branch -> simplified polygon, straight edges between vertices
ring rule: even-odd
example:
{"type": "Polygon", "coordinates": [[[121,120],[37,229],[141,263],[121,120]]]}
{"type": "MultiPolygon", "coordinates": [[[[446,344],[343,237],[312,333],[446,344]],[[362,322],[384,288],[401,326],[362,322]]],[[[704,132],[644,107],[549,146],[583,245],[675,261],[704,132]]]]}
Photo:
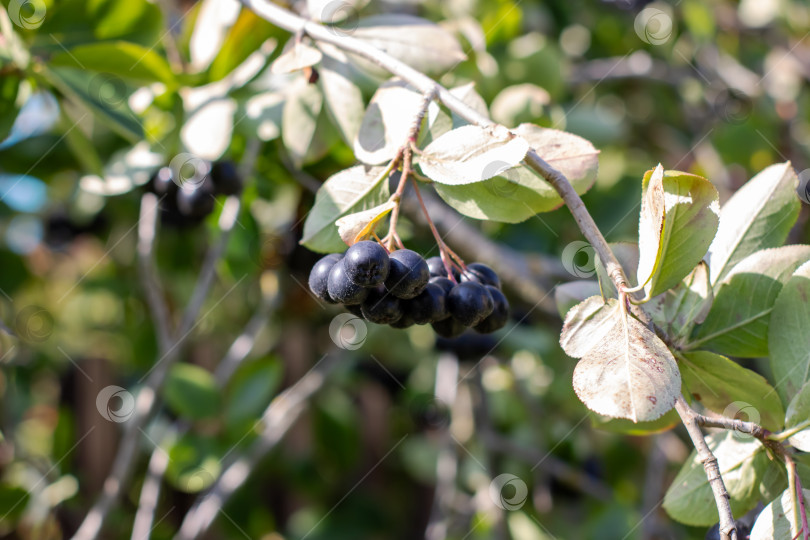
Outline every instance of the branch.
{"type": "Polygon", "coordinates": [[[159,210],[158,206],[159,200],[155,194],[147,192],[141,197],[140,212],[138,227],[138,263],[137,267],[140,280],[145,293],[148,306],[157,336],[159,353],[164,355],[170,345],[170,336],[171,328],[169,311],[163,296],[163,290],[154,265],[153,254],[159,210]]]}
{"type": "MultiPolygon", "coordinates": [[[[458,461],[449,425],[444,426],[440,435],[440,446],[436,464],[436,481],[430,517],[425,533],[425,540],[444,540],[447,536],[449,521],[447,513],[452,506],[456,493],[456,479],[458,467],[458,461]]],[[[435,379],[435,397],[447,407],[451,418],[454,404],[456,400],[458,385],[459,362],[456,354],[448,353],[441,355],[437,361],[435,379]]]]}
{"type": "Polygon", "coordinates": [[[729,495],[721,476],[717,460],[708,445],[700,428],[699,415],[687,405],[683,397],[679,395],[675,407],[692,440],[700,460],[703,464],[708,480],[713,492],[719,516],[719,529],[722,540],[737,540],[738,536],[729,500],[729,495]]]}
{"type": "MultiPolygon", "coordinates": [[[[148,538],[152,529],[163,477],[170,462],[163,443],[178,439],[188,432],[189,427],[186,423],[175,422],[153,451],[148,465],[147,474],[142,487],[132,533],[131,540],[141,540],[148,538]]],[[[217,366],[214,377],[217,388],[222,389],[227,385],[235,372],[253,349],[258,335],[265,326],[279,299],[277,278],[265,293],[263,301],[245,327],[243,331],[232,343],[223,359],[217,366]]]]}
{"type": "Polygon", "coordinates": [[[259,439],[247,451],[244,456],[233,463],[226,468],[206,495],[197,501],[186,514],[176,538],[180,540],[190,540],[203,536],[214,521],[222,507],[245,481],[250,473],[257,465],[283,438],[304,410],[308,399],[322,388],[328,377],[339,365],[345,365],[345,359],[327,356],[317,363],[308,373],[292,386],[274,398],[263,414],[261,421],[263,429],[259,439]]]}
{"type": "MultiPolygon", "coordinates": [[[[361,40],[335,32],[331,29],[298,16],[285,9],[275,5],[268,0],[240,0],[242,4],[254,11],[260,17],[292,33],[304,33],[314,40],[332,44],[343,50],[353,53],[368,60],[389,72],[403,79],[422,92],[435,92],[439,101],[452,111],[472,124],[484,127],[493,127],[497,125],[454,96],[448,90],[417,70],[361,40]]],[[[605,265],[608,275],[621,291],[627,282],[621,267],[582,201],[565,176],[542,159],[534,150],[530,149],[523,161],[553,186],[568,207],[584,236],[605,265]]]]}
{"type": "MultiPolygon", "coordinates": [[[[143,429],[156,407],[159,393],[171,368],[178,359],[182,343],[192,330],[200,310],[213,282],[217,262],[223,254],[240,209],[240,201],[238,197],[232,196],[227,198],[219,221],[220,236],[216,244],[209,249],[190,299],[179,327],[168,343],[165,351],[161,350],[157,361],[145,377],[146,381],[136,397],[133,415],[124,423],[124,430],[112,468],[103,485],[102,492],[74,535],[72,540],[96,540],[110,512],[130,478],[138,451],[138,440],[143,429]]],[[[250,169],[255,160],[257,149],[255,144],[247,149],[245,162],[250,162],[250,169]]],[[[149,226],[143,226],[145,240],[142,244],[145,253],[149,253],[149,226]]]]}

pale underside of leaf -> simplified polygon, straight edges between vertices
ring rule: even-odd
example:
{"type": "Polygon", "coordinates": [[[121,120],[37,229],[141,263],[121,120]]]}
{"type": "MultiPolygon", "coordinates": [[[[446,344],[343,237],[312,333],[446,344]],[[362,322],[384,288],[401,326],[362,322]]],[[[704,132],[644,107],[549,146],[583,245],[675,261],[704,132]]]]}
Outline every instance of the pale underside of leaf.
{"type": "MultiPolygon", "coordinates": [[[[428,20],[406,14],[383,14],[360,19],[356,28],[352,29],[352,37],[366,42],[375,48],[382,50],[418,70],[428,74],[446,71],[467,58],[454,36],[442,27],[428,20]]],[[[382,76],[385,72],[369,61],[353,56],[353,60],[368,72],[382,76]]]]}
{"type": "MultiPolygon", "coordinates": [[[[554,210],[563,203],[557,192],[547,181],[522,163],[487,181],[463,186],[433,184],[436,191],[445,201],[462,214],[473,218],[515,223],[523,221],[538,213],[554,210]]],[[[547,162],[566,176],[579,195],[585,192],[591,187],[596,177],[599,151],[588,141],[573,134],[529,124],[521,124],[512,132],[525,140],[547,162]]]]}
{"type": "Polygon", "coordinates": [[[794,433],[789,439],[789,443],[796,449],[806,452],[810,452],[810,382],[806,382],[792,399],[787,408],[785,416],[785,431],[794,433]]]}
{"type": "MultiPolygon", "coordinates": [[[[783,492],[779,498],[773,501],[764,508],[757,518],[749,536],[750,540],[793,539],[799,537],[802,526],[800,515],[795,510],[799,507],[796,503],[797,492],[788,489],[783,492]]],[[[810,490],[803,489],[803,496],[806,502],[810,502],[810,490]]],[[[810,521],[810,507],[805,503],[805,511],[808,521],[810,521]]]]}
{"type": "Polygon", "coordinates": [[[392,200],[367,210],[347,215],[337,220],[336,223],[340,237],[349,247],[371,235],[381,220],[391,212],[396,205],[392,200]]]}
{"type": "Polygon", "coordinates": [[[636,319],[628,315],[615,300],[611,299],[605,305],[600,297],[592,297],[572,309],[567,316],[561,337],[561,344],[568,355],[583,356],[575,368],[573,386],[579,398],[593,411],[606,416],[629,419],[635,422],[655,420],[673,407],[681,387],[680,374],[673,356],[662,341],[636,319]]]}
{"type": "Polygon", "coordinates": [[[522,160],[528,149],[528,143],[524,138],[513,136],[507,131],[468,125],[453,130],[441,136],[426,147],[420,157],[419,164],[423,172],[435,182],[452,185],[469,184],[487,180],[514,166],[522,160]]]}
{"type": "Polygon", "coordinates": [[[319,70],[319,83],[323,91],[324,99],[328,110],[346,143],[352,144],[360,130],[365,108],[361,89],[353,80],[355,74],[345,54],[334,46],[327,44],[319,44],[324,54],[319,70]]]}
{"type": "Polygon", "coordinates": [[[271,73],[276,74],[283,74],[295,72],[314,65],[321,61],[322,57],[321,51],[293,37],[290,41],[282,54],[274,60],[271,66],[271,73]]]}
{"type": "Polygon", "coordinates": [[[637,280],[640,285],[646,285],[652,277],[660,263],[663,244],[663,237],[666,214],[665,193],[663,184],[664,172],[663,165],[659,164],[654,170],[645,174],[642,189],[642,197],[639,226],[639,249],[640,257],[637,272],[637,280]]]}
{"type": "Polygon", "coordinates": [[[422,95],[415,89],[400,79],[393,79],[381,85],[372,98],[363,117],[360,129],[354,142],[354,150],[356,158],[364,163],[375,165],[387,162],[394,158],[399,148],[406,143],[411,128],[422,103],[422,95]]]}

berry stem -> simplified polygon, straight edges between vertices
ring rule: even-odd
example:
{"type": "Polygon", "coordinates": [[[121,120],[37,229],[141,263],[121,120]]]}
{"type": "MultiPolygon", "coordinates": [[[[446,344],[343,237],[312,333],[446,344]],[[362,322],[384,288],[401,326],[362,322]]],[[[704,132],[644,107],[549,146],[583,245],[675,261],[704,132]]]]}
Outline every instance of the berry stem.
{"type": "Polygon", "coordinates": [[[416,195],[423,213],[439,248],[440,256],[448,275],[448,279],[454,282],[458,282],[453,274],[452,267],[453,263],[451,256],[456,258],[459,263],[457,266],[463,271],[466,267],[460,257],[451,250],[444,241],[436,228],[428,212],[418,186],[418,182],[414,180],[413,183],[414,191],[416,195]]]}

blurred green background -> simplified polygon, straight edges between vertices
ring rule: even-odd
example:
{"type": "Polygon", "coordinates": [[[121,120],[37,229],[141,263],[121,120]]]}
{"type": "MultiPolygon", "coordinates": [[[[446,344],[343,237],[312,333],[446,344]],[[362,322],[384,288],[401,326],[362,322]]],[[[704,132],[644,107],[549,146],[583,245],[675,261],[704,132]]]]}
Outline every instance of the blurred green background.
{"type": "MultiPolygon", "coordinates": [[[[659,506],[664,492],[692,448],[682,430],[639,434],[617,421],[604,425],[586,411],[570,387],[574,364],[556,344],[561,324],[548,292],[558,283],[577,278],[560,265],[559,256],[581,234],[565,208],[511,226],[463,220],[489,241],[482,249],[509,249],[501,264],[518,265],[532,292],[513,279],[505,283],[514,319],[493,337],[438,343],[430,327],[397,330],[369,325],[365,342],[355,350],[343,350],[330,339],[329,325],[339,310],[318,305],[303,286],[317,256],[297,244],[318,183],[355,162],[350,147],[325,120],[304,155],[293,155],[282,140],[282,113],[292,79],[271,76],[268,67],[290,36],[229,1],[48,0],[3,2],[8,11],[0,31],[0,319],[16,336],[0,331],[0,535],[11,538],[64,538],[73,534],[98,493],[116,452],[122,425],[105,419],[95,399],[110,384],[135,393],[158,356],[155,332],[135,270],[139,199],[153,170],[184,150],[235,161],[248,169],[241,209],[198,323],[182,345],[181,360],[169,377],[160,412],[144,429],[134,477],[112,514],[103,538],[129,537],[149,455],[161,443],[170,458],[151,537],[171,538],[200,491],[209,487],[227,462],[243,454],[258,437],[255,426],[271,399],[327,355],[338,364],[284,439],[258,464],[217,518],[208,538],[315,539],[424,537],[434,504],[438,471],[457,471],[440,489],[447,539],[515,538],[703,538],[705,531],[671,522],[659,506]],[[267,314],[251,352],[221,392],[210,374],[256,311],[267,314]],[[435,397],[439,359],[451,366],[460,359],[460,382],[451,407],[435,397]],[[490,482],[501,474],[515,475],[517,483],[492,496],[490,482]],[[162,438],[173,421],[190,427],[176,442],[162,438]],[[120,63],[120,58],[136,59],[137,70],[120,63]],[[246,60],[255,66],[239,75],[246,60]]],[[[609,241],[636,241],[641,175],[657,164],[707,176],[725,199],[756,172],[772,163],[791,160],[806,190],[810,171],[810,5],[799,0],[683,1],[651,4],[642,1],[419,0],[347,6],[346,33],[359,18],[380,13],[412,13],[440,23],[457,36],[469,58],[437,79],[447,87],[474,81],[496,121],[512,126],[526,121],[583,135],[601,150],[599,177],[583,200],[609,241]]],[[[209,245],[216,243],[221,197],[213,214],[197,227],[160,227],[155,256],[173,321],[180,318],[209,245]]],[[[435,247],[425,224],[406,213],[401,234],[407,245],[425,254],[435,247]]],[[[806,204],[788,243],[810,242],[806,204]]],[[[479,259],[475,240],[457,248],[468,261],[479,259]]],[[[368,78],[363,89],[367,100],[379,82],[368,78]]]]}

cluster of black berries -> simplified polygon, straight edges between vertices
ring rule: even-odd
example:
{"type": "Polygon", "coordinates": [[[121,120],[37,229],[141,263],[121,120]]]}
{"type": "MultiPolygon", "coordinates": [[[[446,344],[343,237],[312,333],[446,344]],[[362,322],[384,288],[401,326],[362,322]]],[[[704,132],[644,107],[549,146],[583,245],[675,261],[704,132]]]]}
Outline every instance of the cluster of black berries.
{"type": "Polygon", "coordinates": [[[454,275],[454,280],[449,279],[440,257],[433,257],[427,260],[413,250],[401,249],[388,254],[380,244],[372,241],[362,241],[353,245],[343,254],[330,254],[318,261],[312,269],[309,279],[309,287],[315,295],[326,302],[344,304],[348,311],[371,322],[390,325],[395,328],[406,328],[414,324],[430,324],[441,337],[456,337],[470,327],[481,333],[492,332],[506,325],[509,309],[508,301],[500,290],[500,280],[492,269],[481,263],[468,264],[465,271],[454,275]]]}
{"type": "Polygon", "coordinates": [[[242,191],[242,181],[233,163],[229,161],[221,161],[211,162],[199,159],[187,161],[180,169],[181,178],[176,177],[177,172],[170,167],[162,167],[153,175],[149,183],[149,189],[161,198],[160,206],[162,223],[180,227],[197,225],[214,210],[215,195],[236,195],[242,191]]]}

